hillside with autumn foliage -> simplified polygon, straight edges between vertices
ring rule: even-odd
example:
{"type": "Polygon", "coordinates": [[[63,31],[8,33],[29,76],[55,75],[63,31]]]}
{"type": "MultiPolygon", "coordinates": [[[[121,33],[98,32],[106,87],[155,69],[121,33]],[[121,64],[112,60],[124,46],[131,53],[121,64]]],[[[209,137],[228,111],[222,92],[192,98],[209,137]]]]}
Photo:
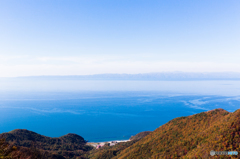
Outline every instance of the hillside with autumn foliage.
{"type": "Polygon", "coordinates": [[[21,146],[16,146],[5,141],[5,139],[0,139],[0,158],[3,159],[65,159],[63,156],[55,154],[53,154],[49,152],[40,150],[33,147],[29,148],[21,146]]]}
{"type": "MultiPolygon", "coordinates": [[[[2,139],[3,145],[4,146],[5,145],[8,150],[2,154],[4,154],[10,156],[14,156],[15,153],[20,154],[20,156],[25,153],[29,153],[30,159],[34,158],[38,159],[39,158],[43,158],[43,159],[47,156],[52,156],[47,158],[54,158],[58,159],[65,158],[83,158],[84,154],[88,151],[92,149],[93,148],[87,145],[86,146],[86,141],[80,136],[76,134],[72,134],[70,133],[66,135],[62,136],[58,138],[53,138],[41,135],[31,131],[24,129],[17,129],[6,133],[4,133],[0,134],[0,139],[2,139]],[[8,147],[15,147],[16,151],[12,151],[14,150],[8,147]],[[38,157],[34,157],[32,156],[34,156],[39,156],[38,157]],[[42,156],[44,157],[39,157],[40,156],[42,156]]],[[[4,150],[3,147],[2,150],[4,150]]]]}
{"type": "MultiPolygon", "coordinates": [[[[151,158],[155,159],[164,158],[209,158],[211,157],[209,153],[211,150],[220,151],[240,151],[240,110],[235,111],[234,113],[230,113],[222,109],[216,109],[214,110],[200,113],[192,116],[176,118],[161,126],[153,132],[148,135],[141,140],[129,147],[123,150],[116,158],[122,159],[125,158],[131,159],[138,158],[151,158]]],[[[217,156],[223,158],[227,158],[231,156],[217,156]]],[[[232,158],[237,158],[237,156],[232,156],[232,158]]]]}

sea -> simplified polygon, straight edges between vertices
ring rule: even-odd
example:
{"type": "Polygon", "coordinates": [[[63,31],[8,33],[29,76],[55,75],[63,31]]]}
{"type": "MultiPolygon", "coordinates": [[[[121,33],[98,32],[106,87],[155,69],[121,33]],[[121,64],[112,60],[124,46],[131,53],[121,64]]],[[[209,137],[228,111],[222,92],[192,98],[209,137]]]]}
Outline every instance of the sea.
{"type": "Polygon", "coordinates": [[[138,133],[144,131],[153,131],[160,126],[177,117],[187,116],[214,109],[219,108],[232,112],[240,108],[240,81],[235,80],[185,81],[143,81],[91,80],[73,80],[39,79],[9,79],[5,78],[0,80],[0,133],[7,132],[16,129],[26,129],[50,137],[59,137],[70,133],[74,133],[83,137],[86,141],[93,142],[100,142],[116,140],[125,140],[138,133]]]}

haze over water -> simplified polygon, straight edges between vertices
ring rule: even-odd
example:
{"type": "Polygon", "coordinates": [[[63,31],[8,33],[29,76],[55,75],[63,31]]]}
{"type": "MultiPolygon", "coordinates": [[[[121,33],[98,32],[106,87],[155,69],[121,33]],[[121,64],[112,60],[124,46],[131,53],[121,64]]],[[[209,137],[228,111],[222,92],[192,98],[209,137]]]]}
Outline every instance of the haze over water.
{"type": "Polygon", "coordinates": [[[128,139],[133,135],[142,131],[152,131],[172,119],[177,117],[186,116],[217,108],[222,108],[228,111],[232,112],[240,108],[240,81],[225,81],[221,80],[215,81],[109,81],[100,81],[94,80],[90,81],[76,80],[32,80],[10,79],[1,79],[0,86],[1,90],[0,103],[0,133],[9,131],[20,128],[30,130],[51,137],[58,137],[70,133],[75,133],[82,136],[85,140],[94,141],[102,141],[128,139]]]}

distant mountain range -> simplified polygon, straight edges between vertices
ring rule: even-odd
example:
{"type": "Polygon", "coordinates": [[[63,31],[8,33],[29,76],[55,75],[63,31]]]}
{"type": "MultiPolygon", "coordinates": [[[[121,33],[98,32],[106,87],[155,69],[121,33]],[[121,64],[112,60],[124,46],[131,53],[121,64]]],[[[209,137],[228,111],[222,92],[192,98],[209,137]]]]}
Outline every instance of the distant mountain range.
{"type": "Polygon", "coordinates": [[[18,77],[16,78],[27,79],[53,79],[72,80],[130,80],[151,81],[172,81],[177,80],[175,81],[188,80],[240,80],[240,73],[234,72],[214,72],[208,73],[210,72],[205,73],[183,72],[163,72],[159,73],[153,73],[133,74],[104,74],[84,75],[78,75],[58,76],[34,76],[22,77],[18,77]]]}
{"type": "MultiPolygon", "coordinates": [[[[211,150],[218,151],[227,151],[225,152],[235,151],[240,152],[240,109],[232,113],[230,113],[222,109],[217,109],[205,112],[185,117],[176,118],[161,126],[152,132],[145,132],[137,134],[131,141],[123,143],[119,143],[114,146],[110,146],[107,144],[99,149],[95,149],[87,146],[85,141],[82,137],[75,134],[70,134],[57,138],[52,138],[40,135],[31,131],[18,129],[7,133],[0,134],[0,158],[13,158],[23,159],[27,158],[31,159],[36,158],[62,159],[67,158],[75,159],[79,158],[86,159],[118,159],[155,158],[211,158],[210,153],[211,150]]],[[[216,154],[215,158],[238,158],[238,156],[234,155],[232,157],[228,155],[218,156],[216,154]]]]}

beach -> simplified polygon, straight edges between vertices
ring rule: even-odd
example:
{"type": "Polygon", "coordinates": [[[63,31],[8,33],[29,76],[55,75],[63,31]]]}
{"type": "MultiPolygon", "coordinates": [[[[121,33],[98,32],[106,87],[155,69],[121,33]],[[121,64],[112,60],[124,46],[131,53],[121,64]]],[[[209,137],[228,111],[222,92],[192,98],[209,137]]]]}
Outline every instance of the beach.
{"type": "Polygon", "coordinates": [[[99,142],[88,142],[87,145],[90,145],[96,148],[99,148],[107,144],[109,144],[109,146],[113,146],[118,143],[127,142],[132,140],[113,140],[115,141],[111,141],[99,142]]]}

